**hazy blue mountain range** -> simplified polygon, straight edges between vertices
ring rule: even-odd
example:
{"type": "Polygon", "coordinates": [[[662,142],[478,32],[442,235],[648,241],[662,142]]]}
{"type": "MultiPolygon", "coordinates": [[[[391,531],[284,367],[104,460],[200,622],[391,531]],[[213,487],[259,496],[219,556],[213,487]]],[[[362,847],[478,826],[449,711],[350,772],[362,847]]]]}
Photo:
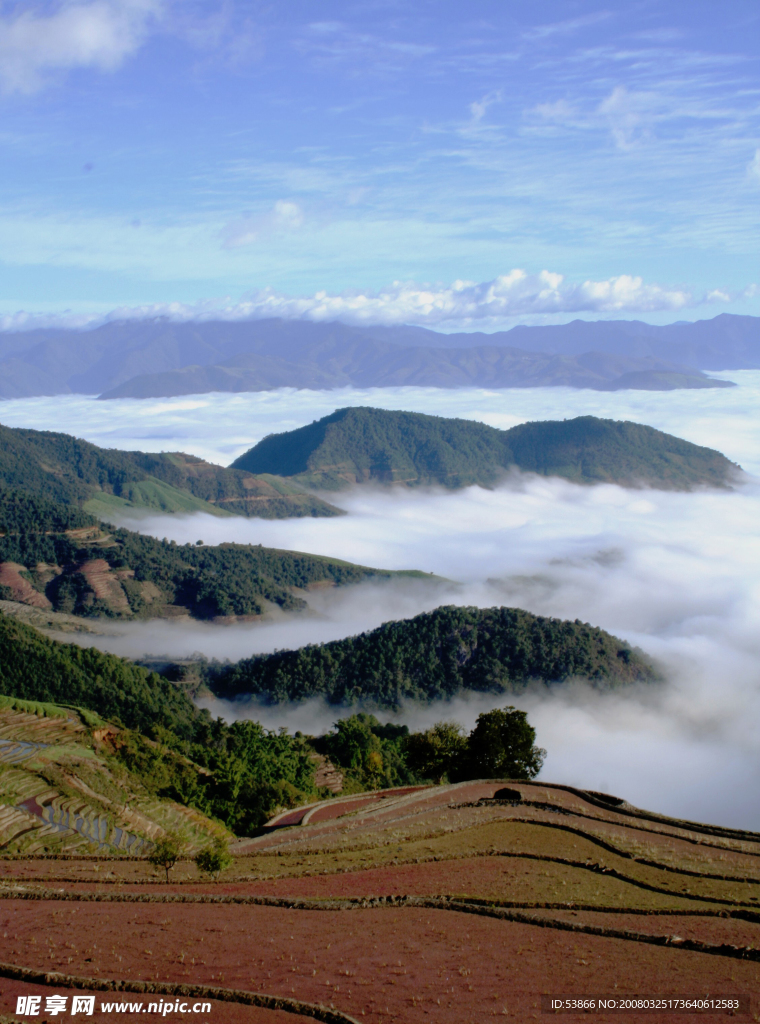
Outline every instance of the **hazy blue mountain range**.
{"type": "Polygon", "coordinates": [[[0,489],[15,489],[86,509],[102,519],[129,508],[139,507],[168,512],[204,511],[217,515],[233,514],[271,518],[339,515],[340,511],[289,482],[269,476],[257,477],[249,473],[214,465],[194,456],[183,453],[146,453],[105,449],[67,434],[0,426],[0,489]]]}
{"type": "Polygon", "coordinates": [[[226,391],[265,390],[282,386],[319,388],[412,385],[448,387],[477,386],[495,387],[564,385],[601,389],[731,386],[705,377],[702,370],[760,367],[760,318],[722,314],[712,320],[658,327],[635,321],[597,322],[579,321],[556,327],[518,327],[506,332],[444,334],[419,327],[352,326],[340,323],[282,320],[172,322],[167,319],[113,321],[87,331],[56,328],[0,333],[0,398],[77,393],[116,397],[157,397],[217,390],[226,391]]]}
{"type": "Polygon", "coordinates": [[[348,704],[365,700],[386,708],[398,708],[406,700],[450,699],[464,691],[503,693],[519,692],[532,682],[555,683],[581,676],[604,688],[656,680],[657,674],[642,654],[612,635],[588,624],[541,617],[519,609],[445,606],[411,619],[386,623],[374,630],[342,640],[249,658],[234,664],[208,666],[207,683],[218,696],[229,698],[251,695],[274,702],[322,697],[332,703],[348,704]]]}
{"type": "Polygon", "coordinates": [[[609,482],[629,486],[651,486],[663,489],[687,490],[697,486],[727,486],[739,468],[717,451],[691,443],[644,425],[585,416],[569,420],[525,423],[504,431],[474,421],[360,407],[341,409],[305,427],[266,437],[232,463],[232,467],[256,473],[277,473],[312,488],[333,490],[368,481],[411,485],[440,484],[453,489],[474,484],[490,486],[512,468],[587,483],[609,482]]]}
{"type": "MultiPolygon", "coordinates": [[[[595,321],[577,320],[562,325],[540,326],[518,326],[507,331],[493,333],[463,332],[441,335],[440,345],[455,348],[476,347],[482,345],[509,345],[530,352],[572,356],[592,352],[641,358],[650,357],[698,367],[703,371],[760,368],[760,317],[730,314],[721,314],[711,319],[662,325],[653,325],[638,321],[595,321]]],[[[384,331],[404,331],[404,344],[431,344],[421,339],[433,332],[417,327],[386,328],[374,327],[373,335],[382,339],[384,331]]]]}

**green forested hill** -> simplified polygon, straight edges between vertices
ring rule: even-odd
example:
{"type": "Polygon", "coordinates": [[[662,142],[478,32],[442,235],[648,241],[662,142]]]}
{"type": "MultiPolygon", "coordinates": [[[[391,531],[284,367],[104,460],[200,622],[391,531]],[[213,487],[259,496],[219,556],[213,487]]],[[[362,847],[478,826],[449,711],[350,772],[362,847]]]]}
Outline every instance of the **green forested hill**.
{"type": "Polygon", "coordinates": [[[536,422],[521,424],[505,432],[514,463],[523,471],[562,477],[581,483],[607,482],[631,486],[648,486],[671,490],[688,490],[696,486],[727,486],[739,469],[717,450],[694,444],[648,426],[627,421],[616,421],[584,416],[570,420],[536,422]]]}
{"type": "Polygon", "coordinates": [[[512,461],[504,440],[504,433],[477,422],[406,412],[396,412],[367,408],[348,408],[339,410],[305,427],[267,437],[233,463],[232,467],[257,472],[267,472],[295,478],[313,486],[330,489],[372,479],[384,482],[425,483],[439,482],[451,487],[460,487],[475,483],[493,484],[501,469],[512,461]]]}
{"type": "Polygon", "coordinates": [[[231,665],[214,665],[208,669],[208,684],[215,693],[226,698],[250,693],[274,701],[301,700],[318,695],[333,703],[373,702],[381,707],[396,708],[405,700],[431,700],[451,697],[464,690],[500,693],[518,692],[532,681],[561,682],[575,676],[592,680],[597,686],[608,687],[656,679],[656,672],[643,656],[618,638],[587,624],[540,617],[519,609],[446,606],[411,619],[387,623],[375,630],[343,640],[247,659],[231,665]]]}
{"type": "Polygon", "coordinates": [[[84,530],[84,536],[65,532],[53,532],[55,525],[88,526],[94,521],[77,509],[15,493],[13,500],[0,501],[0,518],[19,528],[0,536],[0,593],[2,597],[77,615],[135,616],[152,617],[183,610],[198,618],[262,614],[268,601],[287,609],[305,608],[305,601],[293,592],[317,583],[350,584],[372,577],[416,576],[424,574],[382,571],[316,555],[231,543],[215,546],[181,545],[119,528],[106,533],[98,529],[84,530]],[[75,522],[65,523],[70,512],[75,522]]]}
{"type": "Polygon", "coordinates": [[[216,466],[185,453],[165,453],[155,454],[104,449],[66,434],[0,426],[0,489],[21,490],[69,505],[84,506],[101,517],[105,511],[132,506],[145,507],[165,511],[204,511],[214,514],[228,513],[273,518],[296,516],[330,516],[340,514],[338,510],[285,481],[258,478],[248,472],[216,466]]]}
{"type": "Polygon", "coordinates": [[[526,423],[504,431],[474,421],[368,408],[344,408],[303,428],[265,438],[231,465],[255,473],[276,473],[312,487],[333,489],[370,480],[410,484],[440,484],[453,489],[477,483],[491,487],[509,468],[566,478],[581,483],[609,482],[624,485],[683,490],[701,485],[726,486],[738,468],[717,451],[696,445],[644,425],[585,416],[569,420],[526,423]]]}

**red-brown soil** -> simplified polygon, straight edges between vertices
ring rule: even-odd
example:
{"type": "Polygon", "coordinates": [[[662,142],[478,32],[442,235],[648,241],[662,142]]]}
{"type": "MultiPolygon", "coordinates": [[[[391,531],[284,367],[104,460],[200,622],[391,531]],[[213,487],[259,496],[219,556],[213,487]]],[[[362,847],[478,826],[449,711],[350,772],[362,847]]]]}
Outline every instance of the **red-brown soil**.
{"type": "MultiPolygon", "coordinates": [[[[634,900],[641,903],[641,892],[626,883],[593,874],[590,880],[584,877],[588,873],[573,867],[549,863],[541,875],[535,861],[517,857],[481,856],[416,864],[395,864],[358,871],[216,883],[198,878],[195,871],[191,881],[173,885],[135,882],[129,885],[128,892],[208,893],[212,895],[260,895],[293,898],[346,898],[403,895],[427,896],[442,895],[479,897],[493,900],[567,902],[582,895],[581,903],[590,896],[584,883],[592,884],[594,893],[607,893],[614,906],[627,906],[634,900]]],[[[83,891],[111,891],[103,882],[71,882],[67,887],[83,891]]],[[[677,896],[653,902],[661,906],[689,908],[690,904],[677,896]]]]}
{"type": "Polygon", "coordinates": [[[52,605],[45,595],[37,591],[22,574],[27,571],[25,566],[10,562],[2,562],[0,566],[0,585],[10,589],[12,596],[12,600],[27,604],[33,607],[44,609],[50,609],[52,605]]]}
{"type": "MultiPolygon", "coordinates": [[[[393,1018],[412,1024],[430,1019],[442,1024],[476,1024],[497,1015],[524,1021],[539,1015],[540,994],[583,995],[622,993],[649,995],[757,994],[760,990],[760,965],[708,955],[435,910],[394,908],[330,912],[219,905],[190,906],[34,903],[16,902],[0,907],[0,959],[31,967],[94,976],[223,985],[330,1005],[373,1023],[393,1018]]],[[[664,1022],[680,1018],[665,1013],[656,1019],[664,1022]]]]}

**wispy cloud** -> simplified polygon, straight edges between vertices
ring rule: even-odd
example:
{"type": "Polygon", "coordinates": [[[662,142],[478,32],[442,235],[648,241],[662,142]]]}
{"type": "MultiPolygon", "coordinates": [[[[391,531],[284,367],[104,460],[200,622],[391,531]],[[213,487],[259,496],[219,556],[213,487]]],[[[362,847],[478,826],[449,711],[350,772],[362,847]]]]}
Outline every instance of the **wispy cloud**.
{"type": "Polygon", "coordinates": [[[299,204],[292,201],[278,200],[269,212],[260,216],[245,214],[227,223],[221,231],[223,248],[233,249],[251,244],[263,236],[277,232],[294,230],[302,226],[305,217],[299,204]]]}
{"type": "Polygon", "coordinates": [[[323,21],[307,24],[294,42],[299,52],[319,68],[338,64],[352,68],[352,73],[373,74],[384,76],[436,53],[436,46],[428,40],[403,38],[393,33],[372,30],[368,28],[360,29],[346,21],[323,21]]]}
{"type": "Polygon", "coordinates": [[[475,101],[470,104],[470,110],[473,122],[478,123],[482,121],[489,107],[496,103],[502,102],[503,97],[502,90],[496,90],[486,94],[479,100],[475,101]]]}
{"type": "Polygon", "coordinates": [[[18,10],[0,21],[0,85],[4,92],[32,93],[43,87],[53,73],[88,67],[106,71],[113,70],[142,43],[150,22],[160,14],[160,0],[95,0],[89,3],[60,4],[48,12],[39,8],[18,10]]]}
{"type": "Polygon", "coordinates": [[[523,33],[523,39],[540,41],[555,36],[566,36],[605,21],[612,16],[612,12],[606,11],[599,11],[580,17],[534,26],[523,33]]]}
{"type": "Polygon", "coordinates": [[[659,104],[658,99],[653,93],[640,93],[632,92],[622,86],[616,86],[609,95],[599,104],[598,111],[607,121],[617,146],[622,149],[630,149],[637,139],[647,134],[649,130],[645,120],[659,104]]]}

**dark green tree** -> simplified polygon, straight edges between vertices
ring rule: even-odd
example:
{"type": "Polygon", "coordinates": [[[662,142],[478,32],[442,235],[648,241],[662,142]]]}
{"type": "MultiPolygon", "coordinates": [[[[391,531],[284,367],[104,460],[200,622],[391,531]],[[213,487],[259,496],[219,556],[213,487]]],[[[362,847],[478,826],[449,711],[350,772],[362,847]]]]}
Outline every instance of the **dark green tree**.
{"type": "Polygon", "coordinates": [[[440,784],[446,778],[450,779],[460,774],[467,759],[468,747],[468,740],[460,723],[443,721],[437,723],[431,728],[423,732],[411,734],[406,740],[404,747],[408,766],[415,774],[440,784]]]}
{"type": "Polygon", "coordinates": [[[479,715],[475,727],[469,736],[468,745],[469,776],[473,778],[492,778],[529,779],[535,777],[541,769],[547,751],[535,746],[536,731],[528,722],[526,713],[508,705],[503,709],[496,709],[479,715]]]}
{"type": "Polygon", "coordinates": [[[335,722],[335,732],[329,742],[329,751],[340,765],[349,770],[359,771],[365,767],[369,754],[374,751],[380,752],[380,741],[372,732],[372,725],[379,724],[374,716],[364,713],[359,713],[335,722]]]}

